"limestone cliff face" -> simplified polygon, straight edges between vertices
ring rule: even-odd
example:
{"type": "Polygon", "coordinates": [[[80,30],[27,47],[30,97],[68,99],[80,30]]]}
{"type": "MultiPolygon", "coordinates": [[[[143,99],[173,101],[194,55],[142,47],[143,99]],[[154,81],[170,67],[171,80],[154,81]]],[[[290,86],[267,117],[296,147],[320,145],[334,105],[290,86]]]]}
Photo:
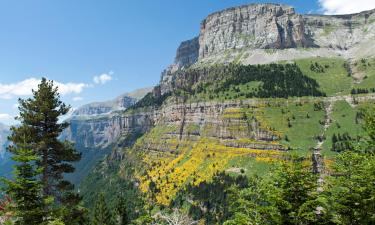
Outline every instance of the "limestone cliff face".
{"type": "Polygon", "coordinates": [[[119,137],[123,135],[125,136],[130,133],[144,133],[151,127],[153,123],[152,118],[149,113],[145,112],[145,113],[123,115],[118,113],[114,113],[109,115],[95,118],[81,119],[73,118],[69,121],[71,126],[64,131],[64,138],[71,141],[75,143],[77,147],[92,148],[103,148],[117,141],[119,137]]]}
{"type": "Polygon", "coordinates": [[[284,60],[288,61],[300,58],[313,57],[342,57],[348,59],[357,59],[375,55],[375,9],[355,14],[330,16],[322,15],[304,15],[296,13],[293,7],[277,4],[250,4],[231,8],[211,14],[201,22],[199,37],[181,43],[177,51],[174,63],[162,72],[160,86],[162,95],[170,91],[174,72],[180,69],[185,68],[197,62],[206,64],[219,63],[226,63],[234,61],[244,64],[261,64],[284,60]]]}
{"type": "Polygon", "coordinates": [[[343,50],[347,50],[367,41],[375,37],[375,30],[374,23],[375,15],[374,10],[356,14],[336,16],[310,15],[303,15],[296,13],[292,7],[284,5],[274,4],[253,4],[243,6],[230,8],[210,15],[202,21],[201,26],[199,40],[199,58],[202,59],[214,55],[223,53],[227,50],[241,49],[244,50],[267,49],[281,49],[301,47],[314,48],[325,48],[343,50]]]}
{"type": "Polygon", "coordinates": [[[175,58],[174,63],[164,70],[161,74],[160,88],[161,94],[163,94],[168,93],[171,89],[170,85],[173,73],[177,71],[179,69],[188,67],[193,64],[197,62],[199,53],[199,38],[197,37],[190,40],[184,41],[181,43],[177,50],[175,58]]]}
{"type": "Polygon", "coordinates": [[[199,39],[200,38],[196,37],[192,39],[182,42],[178,48],[177,51],[174,64],[181,68],[181,67],[185,67],[193,64],[197,61],[198,57],[199,47],[199,39]]]}
{"type": "Polygon", "coordinates": [[[293,48],[298,46],[305,47],[310,47],[314,46],[305,32],[303,17],[295,13],[295,11],[292,7],[275,4],[255,4],[231,8],[209,15],[201,24],[199,57],[203,58],[213,54],[219,53],[228,49],[255,48],[274,48],[278,49],[287,48],[293,48]]]}
{"type": "MultiPolygon", "coordinates": [[[[283,149],[283,147],[265,143],[267,142],[277,140],[279,137],[271,132],[261,128],[260,123],[254,119],[250,123],[247,119],[241,118],[233,118],[227,117],[226,109],[238,109],[242,107],[239,102],[230,102],[222,103],[216,102],[187,104],[180,102],[174,102],[157,109],[150,109],[139,112],[130,112],[123,114],[113,114],[94,119],[84,120],[70,120],[71,125],[66,132],[66,138],[75,142],[77,146],[81,146],[87,148],[95,148],[107,146],[114,142],[121,143],[121,139],[125,139],[135,133],[143,134],[156,126],[174,126],[177,130],[168,134],[172,137],[181,139],[187,136],[196,136],[198,139],[200,136],[217,138],[229,146],[238,147],[245,147],[231,142],[231,140],[250,139],[266,142],[257,146],[251,146],[252,148],[267,149],[283,149]],[[191,130],[191,125],[196,128],[191,130]]],[[[167,147],[153,146],[153,150],[162,151],[168,151],[167,147]]]]}

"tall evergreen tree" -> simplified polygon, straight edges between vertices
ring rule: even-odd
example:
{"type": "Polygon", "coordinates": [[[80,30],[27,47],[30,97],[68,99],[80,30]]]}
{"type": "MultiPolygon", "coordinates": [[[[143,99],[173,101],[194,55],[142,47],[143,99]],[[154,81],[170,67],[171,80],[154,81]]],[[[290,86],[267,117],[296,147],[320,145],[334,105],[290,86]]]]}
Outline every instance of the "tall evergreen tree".
{"type": "Polygon", "coordinates": [[[112,225],[116,224],[113,222],[112,214],[106,203],[105,198],[103,193],[100,193],[94,207],[92,218],[92,225],[112,225]]]}
{"type": "Polygon", "coordinates": [[[116,207],[116,211],[119,217],[119,224],[122,225],[128,225],[130,223],[127,208],[127,202],[126,202],[124,194],[120,194],[118,200],[116,207]]]}
{"type": "Polygon", "coordinates": [[[17,163],[14,167],[14,179],[10,180],[3,179],[5,185],[4,190],[12,199],[14,203],[11,208],[16,219],[16,224],[24,225],[25,224],[41,224],[46,216],[43,212],[43,208],[42,187],[41,181],[37,180],[37,176],[41,174],[41,170],[37,168],[34,162],[39,158],[26,142],[28,142],[27,138],[30,137],[25,135],[19,138],[17,142],[13,143],[14,144],[7,148],[13,153],[12,159],[17,163]]]}
{"type": "Polygon", "coordinates": [[[74,149],[70,143],[61,141],[58,138],[62,131],[69,126],[67,122],[59,123],[59,118],[68,113],[70,107],[64,104],[60,99],[58,88],[54,86],[53,81],[49,81],[44,78],[38,86],[38,90],[33,90],[33,97],[26,99],[19,99],[19,109],[20,113],[17,118],[21,125],[12,128],[12,133],[9,140],[16,145],[24,142],[32,151],[35,156],[30,158],[30,164],[35,165],[41,172],[38,176],[42,186],[42,197],[50,203],[44,207],[45,214],[60,209],[60,205],[66,205],[70,209],[74,209],[73,205],[75,205],[81,200],[79,196],[73,193],[74,187],[70,182],[64,179],[63,174],[74,172],[74,168],[71,163],[80,160],[81,155],[74,149]],[[57,206],[56,208],[51,206],[57,206]]]}

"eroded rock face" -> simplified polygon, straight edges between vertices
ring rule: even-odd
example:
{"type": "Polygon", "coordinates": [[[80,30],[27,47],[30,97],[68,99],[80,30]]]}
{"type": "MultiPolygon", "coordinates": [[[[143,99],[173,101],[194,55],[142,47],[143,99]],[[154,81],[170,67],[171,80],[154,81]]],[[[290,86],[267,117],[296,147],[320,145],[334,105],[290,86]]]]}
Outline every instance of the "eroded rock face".
{"type": "MultiPolygon", "coordinates": [[[[117,114],[81,121],[70,120],[71,126],[67,129],[65,138],[76,143],[77,146],[81,146],[88,148],[105,147],[112,143],[117,142],[121,138],[125,138],[131,134],[138,133],[145,133],[155,126],[173,125],[177,130],[169,134],[172,137],[180,139],[189,136],[215,138],[225,142],[230,140],[249,139],[263,141],[265,144],[259,144],[259,146],[252,144],[251,148],[268,149],[282,149],[282,146],[276,146],[265,143],[271,141],[278,140],[279,137],[269,131],[262,129],[258,121],[241,118],[232,118],[225,115],[225,110],[230,109],[238,109],[242,107],[240,103],[234,102],[230,103],[203,103],[187,104],[179,102],[165,105],[159,109],[150,109],[145,111],[133,113],[117,114]],[[197,128],[192,131],[188,126],[193,126],[197,128]]],[[[233,143],[229,142],[225,145],[236,147],[246,147],[233,143]]],[[[155,147],[155,150],[162,150],[155,147]]],[[[169,150],[166,147],[165,151],[169,150]]]]}
{"type": "Polygon", "coordinates": [[[103,116],[98,118],[84,119],[74,119],[74,118],[69,121],[70,125],[64,132],[63,138],[74,142],[77,147],[92,148],[96,148],[105,147],[117,141],[120,136],[125,136],[130,133],[143,133],[150,129],[153,124],[152,116],[146,112],[145,113],[131,114],[121,115],[123,114],[112,114],[107,116],[103,116]]]}
{"type": "Polygon", "coordinates": [[[175,59],[175,64],[180,68],[188,66],[193,64],[197,61],[198,57],[199,47],[199,39],[200,38],[196,37],[192,39],[182,42],[178,48],[177,51],[175,59]]]}
{"type": "Polygon", "coordinates": [[[276,4],[254,4],[245,6],[230,8],[210,15],[201,23],[200,38],[200,44],[199,57],[203,58],[212,54],[223,52],[228,49],[255,48],[273,48],[277,49],[288,48],[293,48],[298,46],[305,47],[312,47],[313,43],[309,42],[304,29],[304,24],[303,17],[295,13],[294,8],[288,6],[276,4]]]}
{"type": "Polygon", "coordinates": [[[375,55],[375,9],[355,14],[330,16],[322,15],[304,15],[296,13],[293,7],[277,4],[251,4],[227,9],[212,14],[202,21],[199,36],[190,40],[182,42],[178,48],[174,63],[162,72],[160,84],[161,94],[168,93],[171,89],[170,85],[173,78],[173,73],[180,69],[185,68],[197,62],[206,64],[215,63],[226,63],[234,61],[244,64],[256,64],[269,63],[282,60],[287,61],[301,58],[314,57],[343,57],[348,59],[365,57],[375,55]]]}
{"type": "Polygon", "coordinates": [[[222,54],[227,50],[241,49],[245,50],[266,49],[281,49],[302,47],[313,48],[325,48],[341,50],[347,50],[374,37],[375,33],[375,10],[355,14],[336,16],[314,15],[305,15],[297,14],[293,8],[285,5],[273,4],[252,4],[239,7],[230,8],[210,15],[202,21],[199,40],[200,47],[199,52],[199,60],[217,54],[222,54]]]}

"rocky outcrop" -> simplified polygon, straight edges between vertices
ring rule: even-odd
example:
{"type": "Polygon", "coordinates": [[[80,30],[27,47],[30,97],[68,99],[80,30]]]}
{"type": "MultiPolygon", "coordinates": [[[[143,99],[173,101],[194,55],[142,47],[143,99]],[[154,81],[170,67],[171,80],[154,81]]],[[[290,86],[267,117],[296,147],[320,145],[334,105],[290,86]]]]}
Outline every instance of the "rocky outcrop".
{"type": "Polygon", "coordinates": [[[160,89],[161,94],[169,93],[168,92],[172,90],[171,89],[170,84],[172,80],[173,73],[180,69],[189,67],[191,65],[197,62],[198,61],[199,51],[199,38],[197,37],[190,40],[185,41],[181,43],[177,50],[175,58],[174,63],[166,68],[161,74],[160,89]]]}
{"type": "Polygon", "coordinates": [[[313,43],[309,41],[309,36],[305,31],[303,17],[295,13],[295,11],[292,7],[276,4],[253,4],[244,6],[231,8],[211,14],[201,23],[200,38],[199,45],[200,43],[199,57],[204,58],[213,54],[221,53],[228,49],[232,49],[251,48],[255,49],[262,48],[274,48],[276,49],[302,47],[314,47],[313,43]]]}
{"type": "Polygon", "coordinates": [[[195,38],[182,42],[178,48],[177,51],[174,64],[176,64],[179,68],[186,67],[193,64],[198,61],[199,45],[199,39],[200,38],[196,37],[195,38]]]}
{"type": "Polygon", "coordinates": [[[296,13],[292,7],[278,4],[252,4],[243,6],[230,8],[210,15],[202,21],[199,40],[199,59],[203,59],[218,54],[223,54],[228,50],[234,50],[279,49],[303,47],[308,48],[324,48],[340,50],[347,50],[374,38],[375,34],[375,10],[355,14],[336,16],[312,15],[303,15],[296,13]]]}
{"type": "Polygon", "coordinates": [[[318,15],[305,15],[299,14],[290,6],[278,4],[251,4],[232,8],[213,13],[201,22],[199,37],[181,43],[177,51],[174,63],[162,72],[160,84],[161,95],[170,92],[174,73],[180,69],[185,68],[197,62],[205,64],[226,63],[235,61],[244,64],[258,64],[269,63],[282,60],[286,61],[310,57],[343,57],[349,59],[357,59],[375,55],[375,9],[355,14],[334,16],[318,15]]]}

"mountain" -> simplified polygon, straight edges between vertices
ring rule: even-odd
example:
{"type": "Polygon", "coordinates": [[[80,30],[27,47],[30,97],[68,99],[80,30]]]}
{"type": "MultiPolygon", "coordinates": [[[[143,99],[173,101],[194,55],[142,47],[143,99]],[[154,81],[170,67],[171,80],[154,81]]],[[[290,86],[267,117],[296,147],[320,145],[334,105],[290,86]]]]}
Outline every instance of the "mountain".
{"type": "Polygon", "coordinates": [[[6,147],[9,143],[7,139],[7,138],[10,134],[10,127],[0,123],[0,176],[4,176],[7,177],[11,176],[12,167],[13,163],[10,158],[10,154],[6,151],[6,147]]]}
{"type": "Polygon", "coordinates": [[[265,174],[273,163],[286,159],[288,153],[292,152],[309,160],[323,158],[315,161],[316,169],[328,167],[341,147],[342,137],[355,137],[364,135],[361,125],[361,108],[375,102],[375,10],[355,14],[334,16],[297,14],[292,7],[278,4],[253,4],[227,9],[210,15],[202,21],[199,36],[184,42],[178,47],[174,63],[162,72],[160,83],[134,105],[125,110],[119,110],[89,118],[80,118],[79,123],[74,121],[69,129],[71,139],[81,146],[88,148],[103,146],[111,152],[105,159],[97,164],[83,182],[80,188],[87,204],[91,203],[98,190],[104,191],[109,199],[113,199],[115,195],[124,184],[129,182],[156,203],[165,206],[169,205],[188,184],[197,185],[204,181],[209,181],[217,172],[225,171],[233,175],[265,174]],[[332,138],[340,133],[340,140],[332,138]]]}
{"type": "Polygon", "coordinates": [[[143,89],[138,89],[132,92],[126,93],[120,96],[119,96],[112,100],[103,102],[98,102],[90,103],[80,107],[74,111],[72,115],[75,116],[87,116],[103,114],[109,113],[113,111],[120,110],[124,110],[131,106],[145,95],[150,91],[153,89],[151,88],[141,88],[143,89]]]}
{"type": "Polygon", "coordinates": [[[62,133],[61,138],[74,142],[78,151],[82,153],[82,157],[80,161],[75,164],[76,170],[74,174],[67,175],[74,183],[79,184],[80,182],[87,174],[96,163],[106,155],[111,152],[111,144],[102,142],[102,138],[112,134],[100,133],[94,132],[95,129],[98,129],[97,126],[103,126],[100,124],[95,124],[95,121],[99,118],[105,117],[106,118],[117,111],[125,110],[135,104],[140,99],[153,89],[151,88],[143,88],[127,93],[123,94],[115,98],[115,99],[103,102],[90,103],[82,106],[75,110],[72,115],[68,120],[71,126],[62,133]],[[79,131],[79,133],[75,132],[79,131]]]}
{"type": "Polygon", "coordinates": [[[0,123],[0,156],[1,158],[5,156],[4,155],[6,151],[6,149],[5,148],[8,141],[7,138],[9,134],[10,130],[10,128],[9,127],[5,125],[0,123]]]}

